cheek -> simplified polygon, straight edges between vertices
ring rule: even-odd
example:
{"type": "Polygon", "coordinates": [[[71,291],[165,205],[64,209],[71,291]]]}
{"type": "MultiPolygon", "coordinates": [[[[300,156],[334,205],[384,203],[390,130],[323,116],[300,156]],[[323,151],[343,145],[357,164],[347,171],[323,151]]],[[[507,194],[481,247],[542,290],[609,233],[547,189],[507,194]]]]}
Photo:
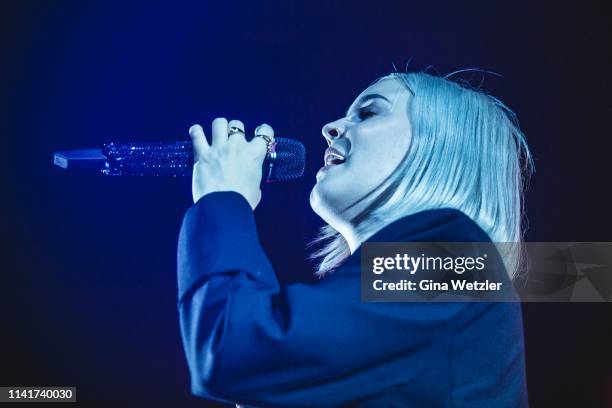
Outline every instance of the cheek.
{"type": "Polygon", "coordinates": [[[354,161],[350,163],[351,171],[358,175],[364,186],[371,190],[381,184],[397,167],[400,164],[406,153],[410,142],[410,137],[405,132],[405,128],[401,134],[399,130],[394,132],[390,130],[384,133],[372,137],[356,140],[354,161]]]}
{"type": "Polygon", "coordinates": [[[394,171],[404,157],[410,143],[410,139],[405,130],[403,123],[400,131],[388,126],[370,129],[366,132],[354,133],[350,159],[341,167],[332,170],[315,185],[310,198],[311,205],[315,211],[319,208],[338,210],[345,208],[357,201],[377,187],[394,171]]]}

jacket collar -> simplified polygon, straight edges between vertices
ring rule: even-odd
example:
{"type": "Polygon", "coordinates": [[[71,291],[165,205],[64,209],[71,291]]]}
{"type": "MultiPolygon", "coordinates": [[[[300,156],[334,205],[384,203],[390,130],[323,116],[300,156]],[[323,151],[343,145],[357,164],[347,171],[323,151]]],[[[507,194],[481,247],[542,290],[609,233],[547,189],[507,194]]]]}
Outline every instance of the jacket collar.
{"type": "MultiPolygon", "coordinates": [[[[422,211],[399,219],[383,228],[370,237],[366,242],[491,242],[487,233],[483,230],[471,219],[461,211],[450,208],[441,208],[422,211]]],[[[342,266],[348,265],[359,264],[361,260],[361,246],[347,258],[342,266]]]]}

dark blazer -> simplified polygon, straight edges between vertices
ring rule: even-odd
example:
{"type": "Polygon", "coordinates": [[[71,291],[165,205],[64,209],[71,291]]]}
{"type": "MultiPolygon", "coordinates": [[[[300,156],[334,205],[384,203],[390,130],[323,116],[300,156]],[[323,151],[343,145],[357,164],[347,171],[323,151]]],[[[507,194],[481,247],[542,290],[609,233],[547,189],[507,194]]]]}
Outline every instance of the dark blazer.
{"type": "MultiPolygon", "coordinates": [[[[264,407],[321,407],[326,406],[393,407],[527,407],[523,335],[520,303],[463,302],[447,303],[423,302],[410,303],[360,302],[360,254],[357,250],[339,269],[315,284],[297,283],[281,287],[270,263],[259,243],[253,213],[246,200],[235,192],[219,192],[206,195],[187,211],[180,232],[178,250],[178,276],[180,327],[191,378],[191,391],[196,395],[211,399],[264,407]]],[[[486,233],[461,212],[449,208],[421,212],[399,220],[381,230],[367,241],[391,242],[491,242],[486,233]]]]}

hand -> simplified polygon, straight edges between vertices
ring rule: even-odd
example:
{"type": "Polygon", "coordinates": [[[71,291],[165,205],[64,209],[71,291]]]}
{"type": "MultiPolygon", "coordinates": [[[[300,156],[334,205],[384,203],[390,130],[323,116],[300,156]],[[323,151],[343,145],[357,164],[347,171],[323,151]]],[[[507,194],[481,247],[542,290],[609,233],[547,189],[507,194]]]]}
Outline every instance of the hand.
{"type": "MultiPolygon", "coordinates": [[[[192,191],[194,203],[207,194],[220,191],[234,191],[244,196],[254,211],[261,199],[261,193],[260,184],[262,176],[262,167],[267,151],[266,141],[260,137],[255,137],[250,142],[246,141],[244,133],[235,133],[228,137],[229,127],[236,127],[244,131],[244,124],[236,119],[229,122],[224,118],[216,118],[212,123],[212,145],[209,145],[201,126],[197,124],[188,129],[193,142],[194,158],[194,163],[192,183],[192,191]]],[[[263,124],[256,129],[256,134],[263,134],[273,137],[275,132],[269,125],[263,124]]]]}

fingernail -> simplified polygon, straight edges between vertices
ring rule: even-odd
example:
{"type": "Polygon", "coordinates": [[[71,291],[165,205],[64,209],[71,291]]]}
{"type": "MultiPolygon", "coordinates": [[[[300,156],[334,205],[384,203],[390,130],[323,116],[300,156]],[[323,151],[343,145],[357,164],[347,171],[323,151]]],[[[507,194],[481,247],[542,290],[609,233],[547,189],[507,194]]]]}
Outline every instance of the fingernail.
{"type": "Polygon", "coordinates": [[[265,123],[259,126],[258,126],[255,132],[255,134],[258,134],[263,133],[269,136],[274,137],[274,132],[273,128],[269,125],[265,123]]]}
{"type": "Polygon", "coordinates": [[[202,127],[198,124],[194,124],[196,125],[192,125],[189,129],[189,134],[193,136],[198,134],[202,131],[202,127]]]}

